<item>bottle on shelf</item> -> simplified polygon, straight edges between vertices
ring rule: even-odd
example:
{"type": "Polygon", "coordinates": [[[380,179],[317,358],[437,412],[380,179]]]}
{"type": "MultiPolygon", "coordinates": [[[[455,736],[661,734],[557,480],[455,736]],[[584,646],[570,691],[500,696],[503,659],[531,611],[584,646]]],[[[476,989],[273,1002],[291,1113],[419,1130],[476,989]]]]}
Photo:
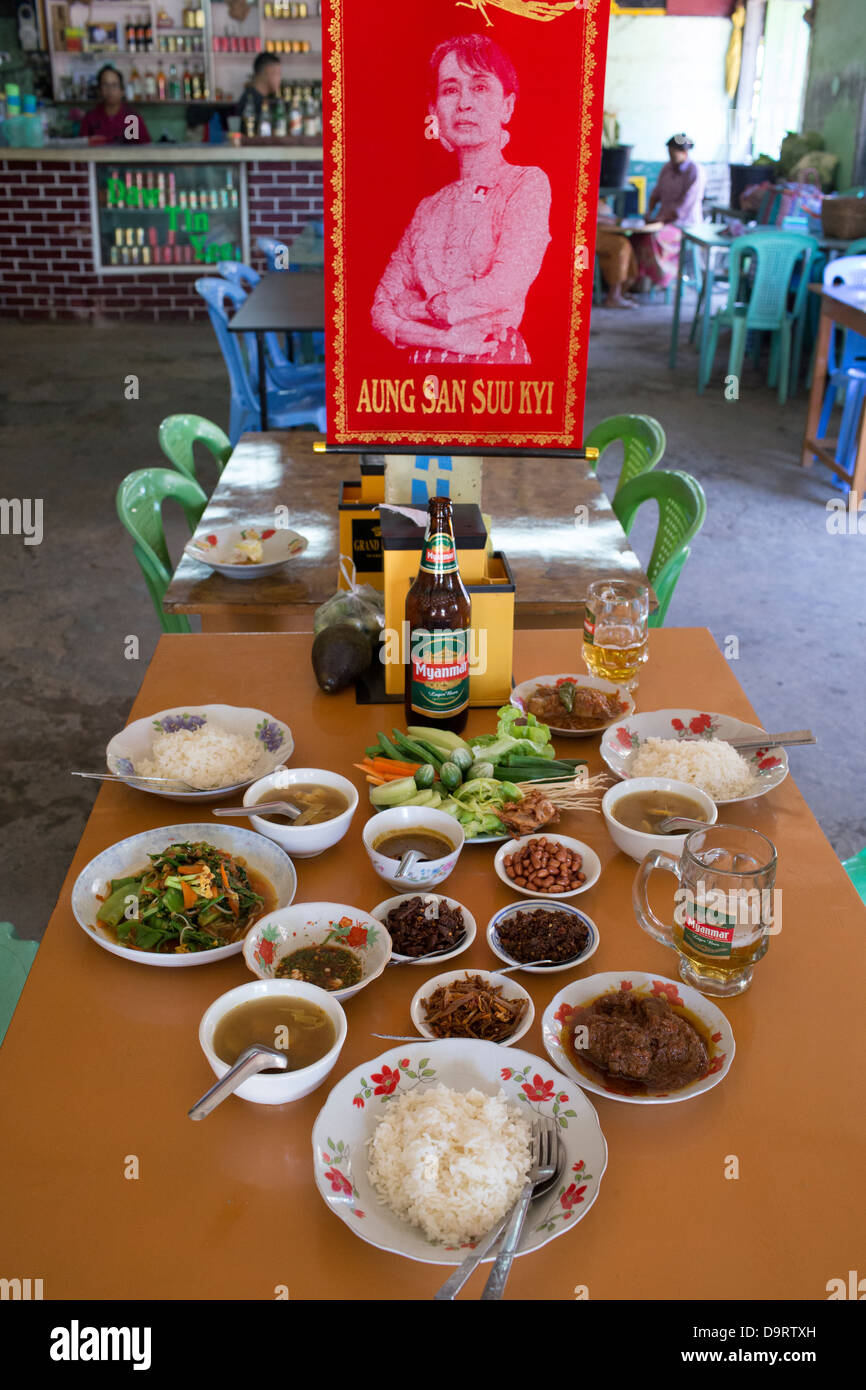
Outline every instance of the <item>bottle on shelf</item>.
{"type": "Polygon", "coordinates": [[[140,76],[134,63],[130,70],[127,82],[127,99],[131,104],[140,99],[140,76]]]}
{"type": "Polygon", "coordinates": [[[251,91],[247,87],[243,100],[240,113],[241,117],[241,124],[243,135],[248,138],[253,138],[256,133],[256,115],[255,102],[251,91]]]}
{"type": "Polygon", "coordinates": [[[178,78],[177,69],[175,64],[171,64],[169,69],[168,86],[168,95],[170,100],[177,101],[181,100],[182,92],[181,84],[178,78]]]}
{"type": "Polygon", "coordinates": [[[157,81],[152,69],[148,69],[145,74],[144,79],[144,83],[145,99],[149,101],[155,100],[157,96],[157,81]]]}
{"type": "Polygon", "coordinates": [[[151,21],[149,16],[145,16],[145,39],[146,51],[150,52],[154,51],[153,32],[151,21]]]}
{"type": "Polygon", "coordinates": [[[156,81],[157,95],[159,100],[166,100],[166,77],[163,69],[163,65],[160,62],[156,77],[156,81]]]}
{"type": "Polygon", "coordinates": [[[299,95],[297,88],[292,88],[288,116],[288,133],[291,138],[297,138],[303,135],[304,125],[304,118],[299,95]]]}
{"type": "Polygon", "coordinates": [[[267,138],[271,138],[273,131],[270,106],[269,100],[265,99],[262,104],[259,120],[259,128],[258,133],[260,137],[267,138]]]}
{"type": "MultiPolygon", "coordinates": [[[[200,72],[200,81],[202,93],[202,99],[206,101],[210,99],[210,91],[206,73],[206,69],[202,68],[200,72]]],[[[199,11],[198,13],[203,13],[203,11],[199,11]]]]}
{"type": "Polygon", "coordinates": [[[288,125],[285,105],[281,97],[276,97],[274,104],[273,134],[276,138],[285,139],[288,132],[288,125]]]}
{"type": "Polygon", "coordinates": [[[182,84],[184,100],[189,101],[192,97],[192,78],[188,66],[184,68],[182,79],[182,84]]]}
{"type": "Polygon", "coordinates": [[[136,52],[147,52],[146,33],[144,22],[139,18],[136,23],[135,30],[135,38],[136,52]]]}
{"type": "Polygon", "coordinates": [[[190,88],[192,100],[202,100],[202,95],[201,81],[198,69],[194,69],[190,76],[190,88]]]}
{"type": "Polygon", "coordinates": [[[131,53],[137,52],[136,35],[136,30],[134,22],[128,17],[125,29],[125,38],[126,50],[131,53]]]}

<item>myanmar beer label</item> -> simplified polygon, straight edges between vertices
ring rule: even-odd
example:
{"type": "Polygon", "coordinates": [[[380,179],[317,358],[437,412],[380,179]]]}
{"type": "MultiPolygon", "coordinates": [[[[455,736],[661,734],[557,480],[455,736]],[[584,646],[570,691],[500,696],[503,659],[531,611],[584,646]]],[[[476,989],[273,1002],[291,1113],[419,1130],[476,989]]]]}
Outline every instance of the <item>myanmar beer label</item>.
{"type": "Polygon", "coordinates": [[[456,572],[458,568],[455,546],[453,539],[447,532],[440,532],[432,535],[425,540],[421,560],[420,568],[428,573],[439,574],[456,572]]]}
{"type": "Polygon", "coordinates": [[[447,716],[457,714],[469,704],[469,644],[470,628],[465,629],[413,630],[411,637],[410,673],[412,710],[420,715],[447,716]]]}
{"type": "Polygon", "coordinates": [[[693,915],[686,911],[683,921],[683,944],[704,955],[716,958],[728,958],[732,955],[736,919],[718,912],[699,903],[693,905],[693,915]],[[708,916],[714,920],[708,921],[708,916]]]}
{"type": "Polygon", "coordinates": [[[585,610],[583,633],[584,632],[583,640],[588,645],[594,645],[595,630],[596,624],[595,615],[587,607],[585,610]]]}

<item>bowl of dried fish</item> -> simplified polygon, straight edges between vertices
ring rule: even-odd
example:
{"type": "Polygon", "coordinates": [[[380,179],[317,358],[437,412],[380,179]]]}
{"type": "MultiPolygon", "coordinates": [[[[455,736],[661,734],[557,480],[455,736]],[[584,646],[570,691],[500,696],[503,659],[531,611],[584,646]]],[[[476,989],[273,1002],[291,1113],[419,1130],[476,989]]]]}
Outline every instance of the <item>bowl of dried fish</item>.
{"type": "Polygon", "coordinates": [[[425,982],[414,995],[410,1007],[411,1018],[419,1033],[429,1039],[459,1038],[500,1043],[507,1047],[522,1038],[532,1025],[535,1015],[534,1005],[528,992],[508,976],[489,971],[464,969],[441,974],[425,982]]]}
{"type": "Polygon", "coordinates": [[[472,944],[477,934],[477,924],[473,915],[458,901],[443,895],[430,893],[405,893],[385,900],[373,908],[370,914],[384,925],[392,941],[392,963],[430,964],[430,955],[435,953],[438,960],[447,960],[460,954],[472,944]]]}

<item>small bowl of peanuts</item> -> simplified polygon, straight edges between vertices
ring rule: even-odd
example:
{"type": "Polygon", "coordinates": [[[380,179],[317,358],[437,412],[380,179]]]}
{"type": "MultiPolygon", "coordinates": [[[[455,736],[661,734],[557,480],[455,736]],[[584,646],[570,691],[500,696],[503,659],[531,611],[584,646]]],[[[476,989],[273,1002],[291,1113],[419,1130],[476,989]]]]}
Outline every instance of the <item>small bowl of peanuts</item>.
{"type": "Polygon", "coordinates": [[[601,860],[587,844],[569,837],[551,834],[547,835],[529,835],[510,840],[501,846],[495,857],[494,866],[497,875],[507,887],[530,897],[567,899],[586,891],[596,883],[601,873],[601,860]]]}

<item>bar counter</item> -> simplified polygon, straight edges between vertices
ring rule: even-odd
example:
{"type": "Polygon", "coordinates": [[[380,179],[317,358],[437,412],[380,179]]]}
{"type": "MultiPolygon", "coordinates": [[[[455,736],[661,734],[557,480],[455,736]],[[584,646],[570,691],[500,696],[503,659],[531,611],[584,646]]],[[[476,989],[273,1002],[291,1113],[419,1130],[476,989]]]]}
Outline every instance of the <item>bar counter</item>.
{"type": "Polygon", "coordinates": [[[154,320],[204,318],[204,303],[194,289],[195,278],[214,269],[215,261],[239,256],[262,270],[265,262],[255,243],[258,236],[277,236],[289,243],[313,220],[322,219],[322,143],[312,140],[280,144],[221,145],[157,143],[95,146],[66,144],[0,149],[0,317],[64,320],[140,318],[154,320]],[[157,179],[165,179],[165,194],[158,206],[142,204],[140,216],[130,216],[126,207],[105,227],[105,181],[117,171],[122,182],[129,169],[129,183],[153,194],[157,179]],[[200,194],[171,211],[168,195],[173,183],[178,190],[208,188],[210,201],[203,204],[200,194]],[[197,238],[209,244],[204,248],[182,247],[186,259],[179,259],[174,244],[197,238]],[[114,242],[115,234],[129,230],[132,240],[114,242]],[[116,243],[118,263],[109,260],[116,243]],[[127,252],[132,264],[118,258],[127,252]],[[218,187],[221,201],[213,201],[218,187]]]}

